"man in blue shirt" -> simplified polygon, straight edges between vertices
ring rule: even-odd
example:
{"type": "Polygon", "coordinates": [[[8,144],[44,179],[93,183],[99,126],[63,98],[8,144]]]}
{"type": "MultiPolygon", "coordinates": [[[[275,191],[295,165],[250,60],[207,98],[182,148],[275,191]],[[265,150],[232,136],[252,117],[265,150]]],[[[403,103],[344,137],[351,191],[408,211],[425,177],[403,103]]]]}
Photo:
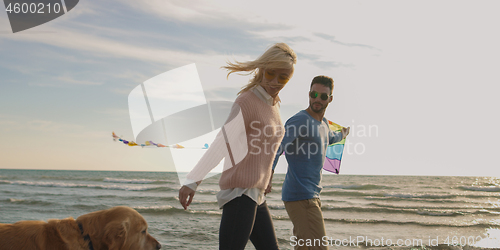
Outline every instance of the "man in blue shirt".
{"type": "MultiPolygon", "coordinates": [[[[282,199],[288,214],[294,226],[293,230],[295,249],[328,249],[321,237],[326,235],[323,217],[321,209],[320,194],[322,189],[320,185],[322,168],[325,160],[327,145],[340,141],[349,134],[349,128],[345,128],[340,132],[332,132],[329,128],[327,119],[323,116],[328,105],[333,99],[333,79],[326,76],[316,76],[312,81],[309,94],[309,107],[292,116],[285,124],[285,134],[273,164],[273,172],[280,156],[284,151],[288,164],[288,170],[282,188],[282,199]]],[[[270,192],[272,179],[266,192],[270,192]]]]}

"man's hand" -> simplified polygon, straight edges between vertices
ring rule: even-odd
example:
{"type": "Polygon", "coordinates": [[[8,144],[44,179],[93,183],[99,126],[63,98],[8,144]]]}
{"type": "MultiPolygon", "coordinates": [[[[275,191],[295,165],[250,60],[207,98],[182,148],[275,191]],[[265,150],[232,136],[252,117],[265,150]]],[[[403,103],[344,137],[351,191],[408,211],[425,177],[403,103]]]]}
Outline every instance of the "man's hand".
{"type": "Polygon", "coordinates": [[[272,183],[270,182],[267,187],[264,193],[266,196],[266,194],[271,192],[272,190],[272,183]]]}
{"type": "Polygon", "coordinates": [[[187,208],[191,203],[195,194],[195,191],[190,188],[186,186],[182,186],[179,191],[179,201],[185,210],[187,209],[187,208]]]}
{"type": "Polygon", "coordinates": [[[265,190],[264,194],[266,195],[266,194],[271,192],[272,186],[272,182],[274,171],[273,171],[271,175],[269,183],[266,189],[265,190]]]}
{"type": "Polygon", "coordinates": [[[342,131],[343,139],[345,139],[349,133],[350,129],[350,127],[346,127],[348,128],[342,128],[342,131]]]}

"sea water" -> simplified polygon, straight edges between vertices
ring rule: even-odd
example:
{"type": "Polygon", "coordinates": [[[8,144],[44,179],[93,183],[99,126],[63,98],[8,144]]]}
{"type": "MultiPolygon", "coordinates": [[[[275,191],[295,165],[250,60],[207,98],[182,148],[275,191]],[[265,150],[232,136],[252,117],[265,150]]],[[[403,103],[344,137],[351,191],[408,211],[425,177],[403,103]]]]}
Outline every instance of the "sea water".
{"type": "MultiPolygon", "coordinates": [[[[281,249],[292,249],[295,244],[318,244],[329,245],[330,249],[469,249],[479,247],[491,248],[500,247],[500,179],[491,177],[386,176],[332,175],[323,175],[321,199],[327,235],[323,240],[315,242],[300,242],[293,237],[291,224],[281,199],[281,188],[285,175],[275,174],[273,181],[273,191],[266,196],[281,249]]],[[[11,223],[22,220],[46,220],[54,218],[78,217],[83,214],[120,205],[132,207],[144,216],[149,226],[149,233],[161,243],[164,249],[218,249],[218,235],[221,212],[214,197],[219,190],[217,176],[204,180],[187,211],[183,210],[178,200],[179,183],[177,173],[159,172],[61,171],[41,170],[0,170],[0,223],[11,223]]],[[[254,249],[250,241],[246,249],[254,249]]]]}

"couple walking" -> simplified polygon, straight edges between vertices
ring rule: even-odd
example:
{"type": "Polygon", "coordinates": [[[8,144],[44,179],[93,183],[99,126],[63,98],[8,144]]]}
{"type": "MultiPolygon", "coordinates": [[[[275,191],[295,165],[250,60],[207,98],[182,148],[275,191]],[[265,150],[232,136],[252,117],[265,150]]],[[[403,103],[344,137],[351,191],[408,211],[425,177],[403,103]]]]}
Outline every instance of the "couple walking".
{"type": "Polygon", "coordinates": [[[278,95],[293,75],[297,57],[294,51],[285,43],[277,43],[270,47],[255,61],[229,63],[223,67],[229,71],[228,75],[239,72],[253,73],[253,79],[239,92],[226,122],[210,147],[199,162],[187,176],[187,182],[179,189],[179,200],[185,210],[190,205],[197,187],[208,173],[225,158],[223,171],[219,181],[220,191],[217,195],[217,200],[222,212],[219,236],[219,248],[231,250],[244,249],[249,239],[257,249],[279,249],[270,213],[265,200],[265,195],[271,191],[273,174],[280,155],[285,152],[289,166],[282,190],[282,197],[288,214],[294,226],[293,232],[297,239],[308,240],[321,239],[325,234],[325,228],[321,210],[321,203],[319,199],[321,175],[327,145],[341,140],[349,134],[349,128],[337,134],[329,130],[327,120],[323,117],[327,106],[333,99],[333,81],[330,77],[318,76],[312,80],[309,95],[309,107],[299,112],[288,120],[284,127],[279,114],[280,100],[278,95]],[[318,149],[314,153],[306,152],[313,145],[318,149]]]}

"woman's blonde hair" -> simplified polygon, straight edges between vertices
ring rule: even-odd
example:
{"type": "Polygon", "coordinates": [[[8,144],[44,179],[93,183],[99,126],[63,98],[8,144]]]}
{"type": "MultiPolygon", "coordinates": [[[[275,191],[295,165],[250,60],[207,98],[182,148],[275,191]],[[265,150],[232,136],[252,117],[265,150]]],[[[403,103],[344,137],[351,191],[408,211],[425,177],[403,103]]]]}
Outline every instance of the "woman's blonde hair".
{"type": "Polygon", "coordinates": [[[262,81],[263,75],[260,71],[260,69],[291,69],[293,75],[294,66],[297,60],[297,56],[293,50],[285,43],[276,43],[269,48],[257,59],[253,61],[241,62],[235,61],[235,63],[228,62],[227,65],[222,67],[223,68],[229,71],[227,78],[231,73],[242,72],[249,72],[243,75],[249,75],[254,73],[254,77],[250,80],[248,84],[244,86],[238,95],[252,88],[262,81]]]}

